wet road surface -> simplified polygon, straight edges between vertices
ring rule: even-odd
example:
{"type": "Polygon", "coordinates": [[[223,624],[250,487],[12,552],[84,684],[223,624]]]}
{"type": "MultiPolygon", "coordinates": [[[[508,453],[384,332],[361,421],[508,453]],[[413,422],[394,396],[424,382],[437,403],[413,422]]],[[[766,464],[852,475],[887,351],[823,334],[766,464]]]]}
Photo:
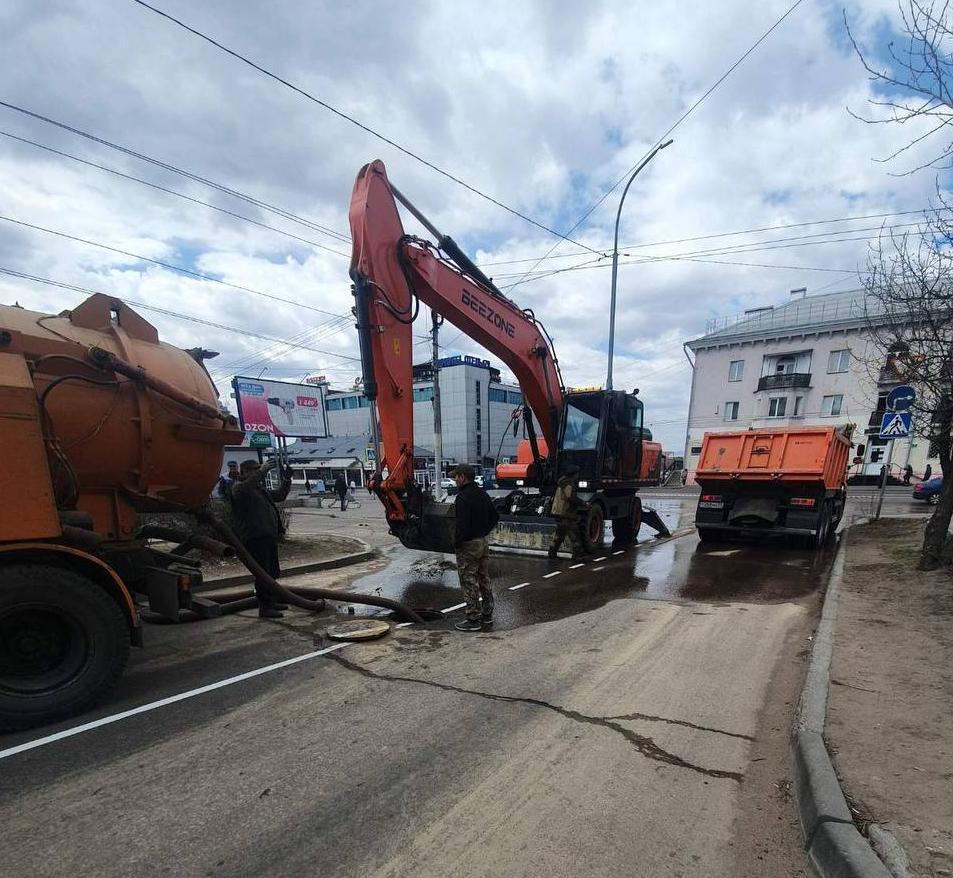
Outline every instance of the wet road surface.
{"type": "MultiPolygon", "coordinates": [[[[193,625],[147,629],[148,649],[136,653],[117,696],[82,720],[112,719],[117,711],[185,693],[183,699],[0,760],[0,818],[7,829],[4,872],[10,876],[100,874],[403,876],[540,875],[752,876],[808,874],[790,801],[778,792],[788,771],[787,737],[804,654],[831,555],[749,542],[702,548],[690,533],[665,542],[648,539],[616,556],[609,550],[584,562],[520,556],[494,556],[492,567],[498,599],[495,630],[470,636],[452,631],[455,612],[423,629],[407,627],[380,641],[326,653],[325,618],[292,611],[276,625],[244,614],[193,625]]],[[[388,563],[353,585],[444,610],[461,602],[455,572],[439,557],[389,548],[388,563]]],[[[658,498],[654,504],[673,529],[689,523],[695,498],[658,498]]],[[[78,725],[76,720],[38,731],[0,737],[0,750],[78,725]]]]}

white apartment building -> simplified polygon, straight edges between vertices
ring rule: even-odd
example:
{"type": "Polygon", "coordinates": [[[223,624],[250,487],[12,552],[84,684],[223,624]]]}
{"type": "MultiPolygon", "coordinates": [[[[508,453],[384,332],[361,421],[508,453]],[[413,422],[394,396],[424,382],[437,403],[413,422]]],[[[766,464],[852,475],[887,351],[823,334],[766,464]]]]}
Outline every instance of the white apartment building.
{"type": "MultiPolygon", "coordinates": [[[[798,425],[855,425],[854,452],[863,462],[852,467],[851,475],[876,475],[885,461],[886,440],[877,438],[887,391],[903,382],[893,363],[872,363],[874,349],[867,336],[863,289],[808,297],[805,290],[794,290],[790,301],[779,306],[750,309],[740,316],[710,320],[706,334],[685,344],[695,357],[685,450],[685,466],[692,482],[705,432],[798,425]]],[[[938,474],[938,458],[929,458],[929,442],[915,438],[895,440],[891,470],[897,476],[909,462],[918,477],[929,462],[938,474]]]]}
{"type": "MultiPolygon", "coordinates": [[[[524,402],[518,385],[502,383],[498,369],[491,367],[489,361],[469,356],[455,356],[438,361],[440,385],[443,457],[445,461],[493,466],[498,458],[515,457],[517,443],[522,437],[522,424],[515,438],[511,426],[511,415],[524,402]]],[[[369,403],[361,391],[338,392],[329,389],[326,396],[329,432],[334,437],[358,436],[369,432],[369,403]]],[[[414,366],[413,400],[415,446],[432,454],[434,445],[434,389],[433,370],[429,362],[414,366]]]]}

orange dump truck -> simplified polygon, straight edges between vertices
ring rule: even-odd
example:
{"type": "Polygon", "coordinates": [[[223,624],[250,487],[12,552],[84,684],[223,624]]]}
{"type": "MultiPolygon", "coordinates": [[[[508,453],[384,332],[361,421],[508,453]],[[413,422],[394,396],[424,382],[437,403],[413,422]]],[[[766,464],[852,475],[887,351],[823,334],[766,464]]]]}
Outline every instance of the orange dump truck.
{"type": "Polygon", "coordinates": [[[790,535],[800,546],[821,546],[835,530],[842,516],[846,500],[846,472],[852,446],[849,429],[830,427],[800,427],[705,434],[695,478],[701,489],[695,523],[702,542],[711,542],[728,535],[754,531],[790,535]]]}

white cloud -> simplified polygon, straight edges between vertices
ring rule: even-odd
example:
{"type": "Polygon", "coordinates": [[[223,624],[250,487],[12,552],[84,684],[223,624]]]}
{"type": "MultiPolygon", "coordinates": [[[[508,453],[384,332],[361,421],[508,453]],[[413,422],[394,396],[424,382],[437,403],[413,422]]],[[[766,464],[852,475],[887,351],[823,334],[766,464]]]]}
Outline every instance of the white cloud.
{"type": "MultiPolygon", "coordinates": [[[[565,229],[655,141],[790,4],[785,2],[699,4],[674,15],[666,4],[551,3],[411,4],[293,2],[260,6],[164,0],[162,7],[252,57],[415,152],[542,223],[565,229]]],[[[427,214],[486,263],[542,256],[555,239],[132,3],[62,3],[55,9],[19,0],[0,11],[0,48],[5,60],[5,98],[272,202],[324,226],[345,232],[352,179],[363,162],[381,156],[395,182],[427,214]]],[[[928,175],[897,179],[871,158],[888,154],[918,132],[857,123],[844,109],[864,110],[870,86],[844,35],[840,4],[804,3],[674,132],[675,144],[657,157],[633,186],[623,212],[622,241],[629,245],[821,219],[922,208],[934,186],[928,175]]],[[[344,315],[351,306],[347,259],[185,201],[0,137],[0,213],[159,260],[178,262],[239,285],[344,315]]],[[[857,284],[846,271],[865,263],[866,243],[861,240],[711,257],[790,268],[665,261],[620,268],[615,386],[640,387],[648,418],[667,447],[681,449],[690,378],[681,343],[702,333],[706,318],[784,299],[791,287],[857,284]]],[[[0,222],[0,265],[319,348],[324,355],[147,312],[165,340],[222,351],[218,363],[269,369],[276,378],[320,370],[348,385],[356,373],[356,340],[349,320],[329,326],[325,315],[177,274],[114,253],[0,222]]],[[[567,383],[581,385],[604,380],[609,274],[605,259],[599,267],[528,280],[511,294],[542,317],[553,335],[567,383]]],[[[308,228],[1,108],[0,128],[107,165],[346,252],[349,246],[308,228]]],[[[45,311],[74,306],[81,295],[0,276],[1,299],[45,311]]],[[[874,48],[896,11],[892,0],[847,4],[857,39],[874,48]]],[[[745,241],[760,242],[830,229],[821,227],[632,250],[641,255],[668,256],[745,241]]],[[[610,245],[618,191],[572,236],[602,251],[610,245]]],[[[565,242],[555,254],[582,254],[543,262],[543,270],[593,259],[565,242]]],[[[533,263],[487,268],[504,285],[533,263]]],[[[463,337],[453,347],[477,350],[463,337]]]]}

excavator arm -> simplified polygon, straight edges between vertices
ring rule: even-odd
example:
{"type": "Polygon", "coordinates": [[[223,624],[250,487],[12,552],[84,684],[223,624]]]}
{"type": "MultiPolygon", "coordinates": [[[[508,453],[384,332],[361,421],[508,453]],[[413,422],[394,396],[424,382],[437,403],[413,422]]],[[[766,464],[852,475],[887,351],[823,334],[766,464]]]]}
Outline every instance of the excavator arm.
{"type": "MultiPolygon", "coordinates": [[[[414,515],[413,459],[413,426],[412,323],[421,301],[505,363],[517,378],[529,408],[535,416],[548,449],[556,449],[559,416],[563,405],[563,387],[551,341],[531,311],[523,309],[502,294],[449,237],[442,235],[388,180],[384,165],[379,159],[363,167],[356,178],[349,213],[352,242],[351,276],[354,286],[365,395],[369,398],[379,469],[370,486],[383,501],[391,527],[399,527],[414,515]],[[398,212],[398,201],[414,214],[437,239],[435,244],[406,234],[398,212]]],[[[543,464],[530,419],[526,419],[537,465],[543,464]]]]}

